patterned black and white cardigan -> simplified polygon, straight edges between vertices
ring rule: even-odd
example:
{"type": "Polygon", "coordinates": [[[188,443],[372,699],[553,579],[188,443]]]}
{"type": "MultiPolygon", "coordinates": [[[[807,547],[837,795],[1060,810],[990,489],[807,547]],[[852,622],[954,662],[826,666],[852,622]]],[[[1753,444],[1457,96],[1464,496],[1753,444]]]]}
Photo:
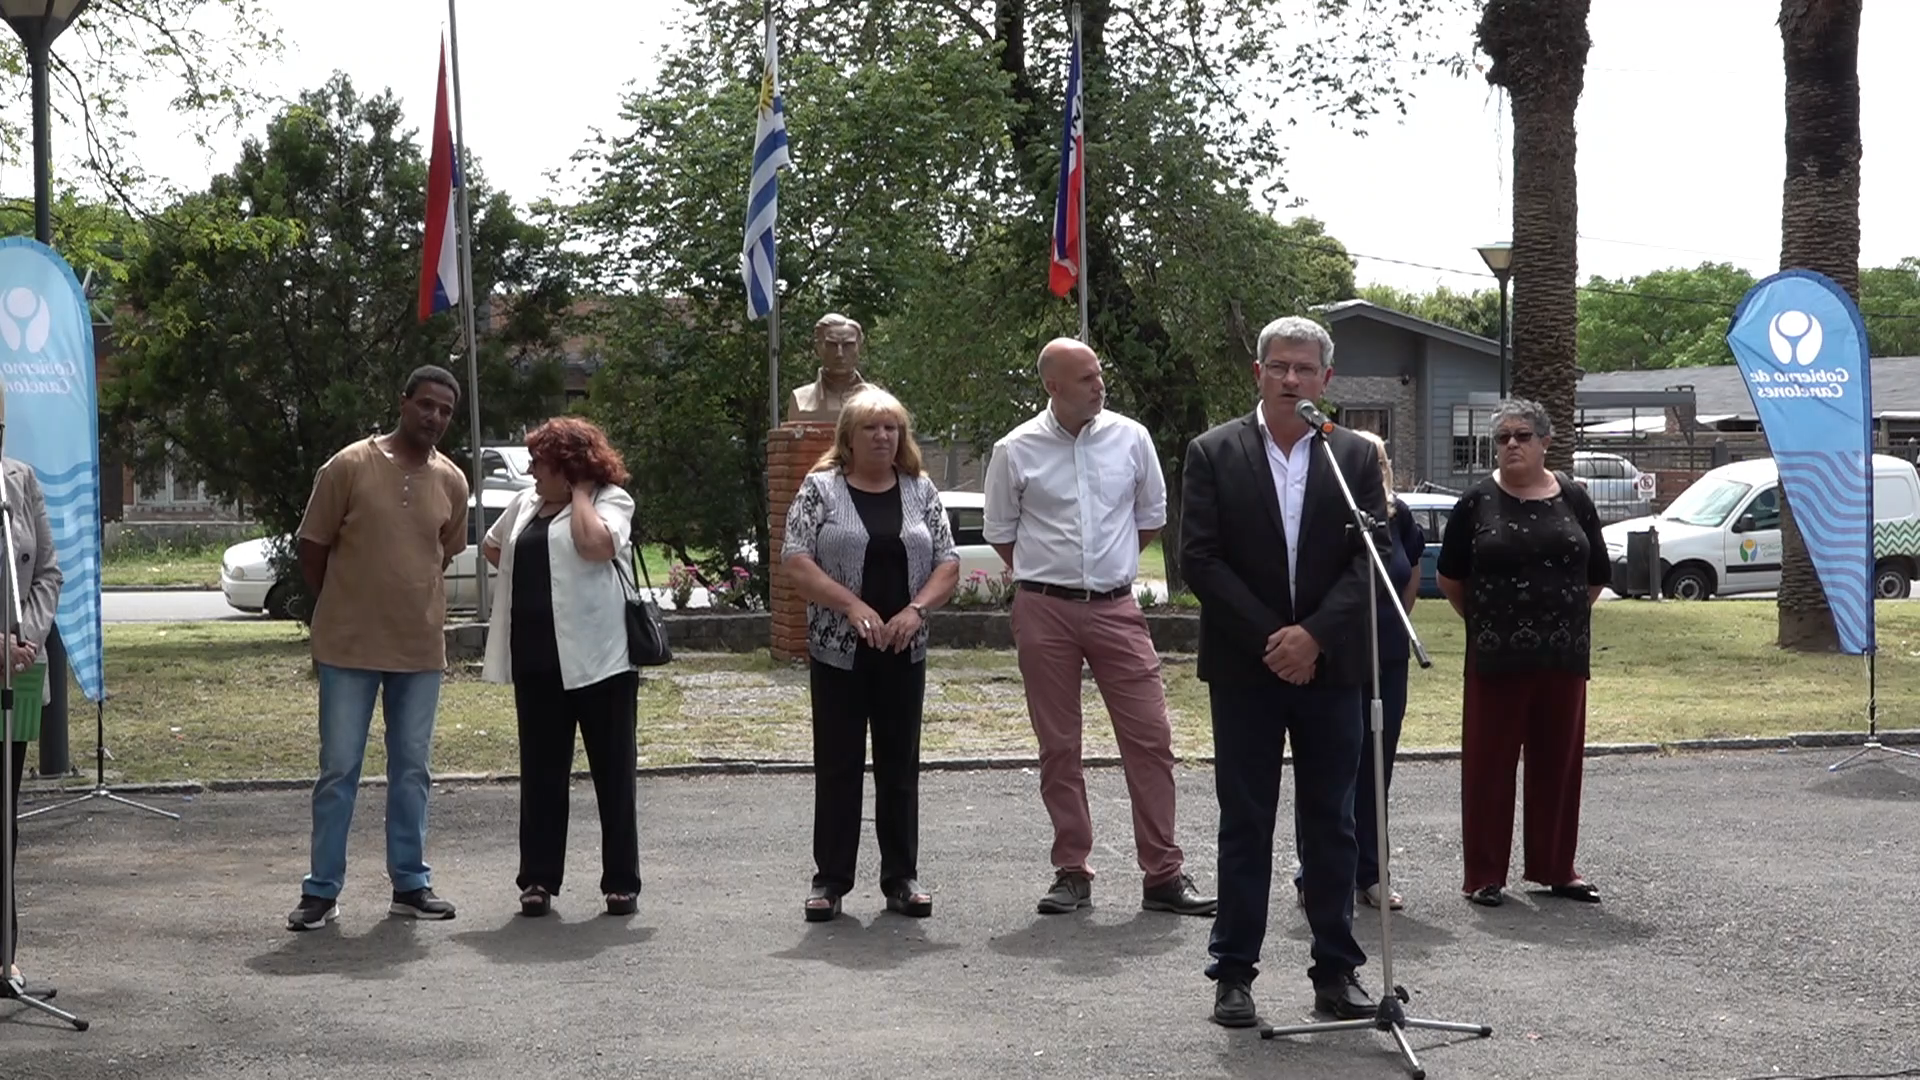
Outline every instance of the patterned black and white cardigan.
{"type": "MultiPolygon", "coordinates": [[[[829,469],[808,474],[787,513],[782,556],[809,555],[832,579],[857,596],[861,593],[868,535],[841,470],[829,469]]],[[[900,474],[897,488],[902,501],[902,541],[907,555],[909,596],[919,593],[938,563],[958,560],[945,510],[931,479],[900,474]]],[[[844,614],[809,602],[808,639],[810,656],[832,667],[851,671],[860,637],[844,614]]],[[[925,659],[928,633],[924,624],[912,642],[912,659],[917,662],[925,659]]]]}

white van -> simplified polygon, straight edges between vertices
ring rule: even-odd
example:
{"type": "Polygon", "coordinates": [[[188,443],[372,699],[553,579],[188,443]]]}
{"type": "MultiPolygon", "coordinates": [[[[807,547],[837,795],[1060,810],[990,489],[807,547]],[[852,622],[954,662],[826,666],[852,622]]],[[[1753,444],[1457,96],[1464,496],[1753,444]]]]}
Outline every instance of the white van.
{"type": "MultiPolygon", "coordinates": [[[[1781,579],[1780,503],[1777,465],[1772,458],[1735,462],[1706,472],[1659,515],[1620,522],[1602,529],[1613,565],[1614,591],[1622,596],[1645,595],[1646,581],[1628,579],[1626,557],[1627,535],[1657,528],[1664,595],[1678,599],[1703,599],[1713,596],[1778,590],[1781,579]]],[[[1908,596],[1914,579],[1920,575],[1920,476],[1914,465],[1893,456],[1873,455],[1876,565],[1873,586],[1876,598],[1896,599],[1908,596]]]]}

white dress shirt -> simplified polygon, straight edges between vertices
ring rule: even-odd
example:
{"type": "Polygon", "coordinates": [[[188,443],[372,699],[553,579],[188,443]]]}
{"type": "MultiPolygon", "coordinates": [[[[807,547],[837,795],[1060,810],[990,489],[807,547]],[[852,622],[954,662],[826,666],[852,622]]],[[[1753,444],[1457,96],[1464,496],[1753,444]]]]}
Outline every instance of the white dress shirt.
{"type": "Polygon", "coordinates": [[[1166,523],[1166,492],[1163,473],[1150,436],[1142,424],[1112,411],[1101,411],[1074,436],[1059,423],[1049,407],[996,442],[986,474],[984,538],[991,544],[1012,543],[1014,579],[1100,592],[1131,586],[1138,572],[1139,531],[1161,529],[1166,523]]]}
{"type": "Polygon", "coordinates": [[[1264,402],[1256,410],[1264,446],[1281,512],[1284,529],[1290,598],[1295,595],[1295,573],[1303,507],[1311,461],[1313,432],[1311,428],[1288,448],[1283,450],[1277,443],[1266,421],[1264,402]]]}

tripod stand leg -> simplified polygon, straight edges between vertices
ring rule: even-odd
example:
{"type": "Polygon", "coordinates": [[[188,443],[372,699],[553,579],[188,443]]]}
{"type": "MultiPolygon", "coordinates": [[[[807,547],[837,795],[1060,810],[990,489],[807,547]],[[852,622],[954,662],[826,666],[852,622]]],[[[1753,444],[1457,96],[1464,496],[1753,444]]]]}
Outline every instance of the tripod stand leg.
{"type": "Polygon", "coordinates": [[[53,990],[35,991],[26,990],[21,979],[0,979],[0,1000],[15,1000],[31,1009],[45,1013],[63,1021],[78,1031],[88,1031],[89,1022],[47,1003],[57,992],[53,990]]]}
{"type": "Polygon", "coordinates": [[[1387,1029],[1392,1035],[1403,1059],[1403,1063],[1413,1080],[1425,1080],[1425,1071],[1409,1042],[1401,1026],[1391,1026],[1387,1029]]]}
{"type": "Polygon", "coordinates": [[[112,801],[173,820],[180,820],[181,814],[171,812],[124,797],[106,790],[100,794],[112,801]]]}
{"type": "Polygon", "coordinates": [[[1402,1022],[1408,1027],[1475,1035],[1481,1037],[1491,1037],[1493,1028],[1487,1025],[1434,1020],[1413,1018],[1408,1018],[1402,1022]]]}

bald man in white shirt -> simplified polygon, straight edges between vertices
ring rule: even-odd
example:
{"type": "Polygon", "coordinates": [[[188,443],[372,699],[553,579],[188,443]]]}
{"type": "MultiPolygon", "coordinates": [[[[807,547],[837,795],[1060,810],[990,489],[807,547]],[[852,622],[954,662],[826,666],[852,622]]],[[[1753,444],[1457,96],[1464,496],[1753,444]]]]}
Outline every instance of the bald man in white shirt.
{"type": "Polygon", "coordinates": [[[1040,352],[1039,372],[1049,398],[1049,407],[996,442],[985,479],[985,537],[1010,566],[1017,584],[1011,620],[1030,714],[1039,745],[1042,797],[1053,824],[1055,883],[1037,904],[1039,913],[1060,914],[1091,906],[1092,827],[1082,766],[1081,668],[1089,667],[1112,718],[1129,791],[1145,909],[1211,917],[1217,901],[1197,891],[1174,837],[1175,793],[1170,729],[1158,655],[1132,591],[1140,553],[1166,523],[1166,491],[1160,463],[1145,427],[1107,409],[1100,361],[1093,349],[1074,339],[1055,339],[1040,352]]]}

